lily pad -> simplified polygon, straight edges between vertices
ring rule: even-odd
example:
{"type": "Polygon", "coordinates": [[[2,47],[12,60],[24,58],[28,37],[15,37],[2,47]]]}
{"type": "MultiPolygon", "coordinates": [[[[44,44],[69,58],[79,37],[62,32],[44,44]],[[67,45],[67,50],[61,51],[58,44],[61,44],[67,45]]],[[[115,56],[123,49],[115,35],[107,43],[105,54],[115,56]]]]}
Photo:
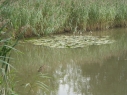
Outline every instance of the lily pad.
{"type": "Polygon", "coordinates": [[[101,38],[97,36],[69,36],[61,35],[61,36],[45,37],[44,37],[40,39],[27,40],[27,42],[33,43],[35,45],[40,45],[47,46],[53,48],[74,48],[85,47],[91,45],[97,45],[110,44],[116,42],[113,40],[111,40],[109,36],[102,36],[101,38]]]}

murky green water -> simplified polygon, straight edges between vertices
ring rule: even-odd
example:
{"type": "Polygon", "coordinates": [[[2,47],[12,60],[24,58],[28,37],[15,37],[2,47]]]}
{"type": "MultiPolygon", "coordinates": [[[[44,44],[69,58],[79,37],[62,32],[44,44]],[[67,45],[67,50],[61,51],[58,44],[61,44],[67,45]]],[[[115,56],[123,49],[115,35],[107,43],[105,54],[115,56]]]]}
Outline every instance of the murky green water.
{"type": "Polygon", "coordinates": [[[115,42],[111,44],[103,45],[91,45],[86,47],[80,48],[53,48],[40,46],[36,46],[30,43],[23,43],[18,45],[17,48],[24,54],[14,53],[13,57],[16,59],[14,61],[13,59],[14,67],[17,68],[16,77],[14,78],[15,84],[15,90],[21,95],[126,95],[127,93],[127,29],[112,29],[112,30],[100,32],[96,32],[91,34],[88,33],[83,35],[104,36],[110,36],[110,37],[117,42],[115,42]],[[41,65],[44,65],[44,69],[43,69],[42,73],[46,73],[52,78],[48,79],[38,77],[39,73],[37,71],[41,65]],[[39,86],[37,85],[37,81],[41,81],[45,83],[45,84],[49,86],[49,91],[39,89],[39,86]]]}

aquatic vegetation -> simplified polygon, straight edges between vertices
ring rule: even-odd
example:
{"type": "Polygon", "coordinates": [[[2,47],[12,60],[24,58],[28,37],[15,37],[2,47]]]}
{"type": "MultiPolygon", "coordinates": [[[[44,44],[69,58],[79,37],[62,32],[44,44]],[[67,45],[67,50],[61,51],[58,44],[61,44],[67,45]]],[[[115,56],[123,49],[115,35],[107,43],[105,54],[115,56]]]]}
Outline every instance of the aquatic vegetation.
{"type": "MultiPolygon", "coordinates": [[[[0,85],[1,83],[0,88],[0,95],[10,95],[14,94],[12,95],[17,95],[13,90],[13,85],[16,83],[10,83],[12,82],[11,80],[13,76],[11,78],[10,75],[10,68],[14,68],[10,63],[11,58],[12,60],[11,56],[11,52],[12,50],[16,51],[18,51],[14,48],[18,41],[17,39],[16,41],[12,43],[12,39],[11,37],[9,38],[2,38],[1,36],[0,41],[0,67],[1,65],[0,70],[0,85]]],[[[5,26],[5,25],[0,28],[0,33],[1,33],[3,29],[5,26]]]]}
{"type": "Polygon", "coordinates": [[[93,0],[63,0],[65,1],[57,0],[48,0],[50,1],[44,0],[29,0],[31,1],[26,0],[8,1],[5,0],[5,2],[1,4],[0,2],[0,8],[1,6],[0,12],[2,20],[0,21],[1,23],[4,21],[9,20],[10,22],[7,29],[4,30],[7,31],[9,27],[12,31],[12,36],[15,37],[21,32],[24,34],[24,37],[39,36],[54,33],[58,33],[65,32],[66,29],[69,29],[69,32],[76,32],[82,30],[84,33],[85,31],[98,30],[107,29],[115,27],[126,27],[127,25],[127,12],[126,14],[127,8],[127,2],[124,0],[119,1],[117,0],[93,0]]]}
{"type": "Polygon", "coordinates": [[[100,37],[96,36],[69,36],[61,35],[61,36],[45,37],[44,37],[40,39],[27,40],[27,42],[33,43],[35,45],[40,45],[47,46],[53,48],[78,48],[85,47],[91,45],[97,45],[110,44],[116,41],[110,39],[109,36],[104,36],[100,37]]]}
{"type": "MultiPolygon", "coordinates": [[[[16,72],[17,74],[18,72],[17,68],[14,68],[12,64],[12,61],[10,61],[14,58],[11,57],[12,52],[13,54],[15,50],[16,53],[21,53],[21,52],[14,48],[17,44],[19,40],[20,39],[14,40],[16,41],[12,40],[12,37],[6,38],[2,38],[1,36],[0,41],[0,67],[1,65],[0,70],[0,95],[18,95],[15,91],[15,84],[16,86],[18,81],[15,81],[16,76],[16,72]]],[[[30,93],[31,89],[35,88],[33,87],[38,87],[39,90],[44,89],[49,90],[49,88],[44,82],[43,80],[42,82],[42,78],[44,81],[44,79],[46,80],[50,78],[49,76],[48,78],[48,75],[41,72],[40,73],[36,71],[38,73],[35,75],[38,75],[34,78],[32,79],[36,82],[31,81],[33,82],[30,81],[26,83],[25,82],[24,80],[24,88],[28,88],[29,90],[30,91],[26,91],[30,93]],[[38,80],[40,76],[41,80],[39,80],[38,80]]],[[[0,28],[0,35],[1,33],[5,26],[4,26],[0,28]]],[[[3,33],[2,35],[4,35],[3,33]]]]}

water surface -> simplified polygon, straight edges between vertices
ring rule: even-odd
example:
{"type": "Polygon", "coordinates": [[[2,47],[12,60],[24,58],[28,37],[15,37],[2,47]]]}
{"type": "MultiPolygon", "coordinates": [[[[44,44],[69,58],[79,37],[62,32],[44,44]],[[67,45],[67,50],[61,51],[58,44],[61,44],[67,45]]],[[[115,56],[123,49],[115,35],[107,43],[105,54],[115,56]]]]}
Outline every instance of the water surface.
{"type": "Polygon", "coordinates": [[[17,50],[18,48],[24,54],[14,53],[13,56],[16,60],[13,60],[14,66],[17,69],[16,76],[14,79],[16,88],[15,88],[17,92],[21,95],[126,95],[127,93],[127,29],[114,29],[110,30],[101,32],[93,32],[92,34],[86,33],[82,35],[103,36],[110,36],[113,40],[117,41],[115,43],[104,45],[92,45],[82,48],[53,48],[42,46],[36,46],[30,43],[22,43],[17,46],[17,50]],[[41,65],[44,65],[44,70],[41,72],[51,77],[50,79],[40,78],[37,71],[41,65]],[[41,81],[45,83],[45,84],[49,86],[49,91],[44,90],[46,89],[41,90],[37,84],[37,81],[41,81]]]}

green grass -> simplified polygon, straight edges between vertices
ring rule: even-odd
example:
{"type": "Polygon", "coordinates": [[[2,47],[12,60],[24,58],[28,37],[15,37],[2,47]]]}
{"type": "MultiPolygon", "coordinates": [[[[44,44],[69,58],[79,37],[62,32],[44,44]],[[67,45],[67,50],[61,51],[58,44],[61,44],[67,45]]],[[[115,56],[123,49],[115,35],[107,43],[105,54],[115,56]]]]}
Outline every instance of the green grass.
{"type": "Polygon", "coordinates": [[[21,32],[24,33],[24,37],[37,36],[39,36],[54,33],[64,32],[66,31],[63,31],[68,29],[72,32],[81,30],[85,32],[85,31],[98,30],[107,29],[115,27],[126,27],[127,25],[127,3],[125,0],[121,1],[115,0],[110,1],[110,0],[83,0],[63,0],[65,1],[57,0],[47,0],[49,1],[43,0],[18,0],[11,2],[13,1],[4,0],[7,2],[5,3],[0,5],[1,9],[0,12],[2,20],[4,21],[9,20],[10,22],[8,26],[8,28],[12,30],[13,31],[12,36],[15,37],[21,32]]]}
{"type": "MultiPolygon", "coordinates": [[[[14,47],[17,43],[18,41],[17,39],[16,42],[13,43],[12,41],[12,37],[8,38],[4,38],[0,37],[0,95],[18,95],[13,91],[13,87],[14,83],[12,85],[11,81],[12,77],[10,77],[10,68],[14,68],[13,67],[10,63],[10,61],[12,58],[10,57],[11,53],[12,50],[17,51],[14,47]]],[[[2,30],[4,29],[5,25],[1,27],[0,30],[0,36],[3,35],[5,34],[1,34],[2,30]]]]}
{"type": "MultiPolygon", "coordinates": [[[[15,69],[12,64],[13,64],[12,60],[14,59],[11,57],[11,53],[13,55],[14,52],[18,53],[22,53],[20,52],[16,49],[14,48],[17,44],[19,39],[18,39],[14,41],[12,38],[13,37],[4,38],[4,36],[2,36],[7,34],[4,33],[4,34],[2,32],[4,28],[5,28],[7,24],[6,24],[0,28],[0,95],[17,95],[15,91],[16,88],[14,87],[16,86],[18,81],[20,81],[21,76],[17,78],[20,79],[15,81],[16,78],[17,80],[16,73],[19,73],[16,67],[15,69]]],[[[41,72],[39,73],[36,71],[35,70],[36,76],[32,77],[34,76],[29,77],[30,80],[26,79],[24,79],[23,84],[24,88],[27,89],[27,92],[31,95],[33,94],[30,94],[32,90],[32,89],[36,87],[36,88],[41,89],[48,91],[49,91],[49,87],[45,84],[44,79],[45,81],[51,78],[47,75],[43,73],[43,75],[41,72]],[[43,78],[43,83],[42,81],[43,78]],[[40,77],[40,81],[39,79],[40,77]]],[[[28,70],[28,68],[30,69],[29,67],[25,68],[28,70]]],[[[19,37],[22,35],[20,34],[18,37],[19,37]]],[[[29,65],[27,64],[26,64],[27,66],[29,65]]],[[[26,69],[22,70],[25,71],[25,70],[26,69]]],[[[20,68],[22,67],[21,65],[20,68]]],[[[32,73],[33,75],[33,72],[31,72],[32,73]]],[[[35,69],[35,66],[34,67],[35,69]]]]}

